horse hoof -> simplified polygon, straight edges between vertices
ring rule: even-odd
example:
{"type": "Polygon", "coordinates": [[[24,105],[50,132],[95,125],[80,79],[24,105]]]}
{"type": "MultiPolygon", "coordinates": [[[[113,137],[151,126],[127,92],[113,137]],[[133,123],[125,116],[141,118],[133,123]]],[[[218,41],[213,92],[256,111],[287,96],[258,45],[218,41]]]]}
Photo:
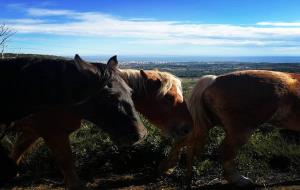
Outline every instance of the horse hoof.
{"type": "Polygon", "coordinates": [[[175,170],[175,168],[171,168],[169,169],[164,173],[167,175],[171,175],[175,170]]]}
{"type": "Polygon", "coordinates": [[[175,167],[170,168],[169,166],[166,166],[166,164],[162,164],[164,163],[160,164],[157,170],[159,176],[163,176],[167,175],[166,176],[170,175],[174,172],[175,168],[175,167]]]}

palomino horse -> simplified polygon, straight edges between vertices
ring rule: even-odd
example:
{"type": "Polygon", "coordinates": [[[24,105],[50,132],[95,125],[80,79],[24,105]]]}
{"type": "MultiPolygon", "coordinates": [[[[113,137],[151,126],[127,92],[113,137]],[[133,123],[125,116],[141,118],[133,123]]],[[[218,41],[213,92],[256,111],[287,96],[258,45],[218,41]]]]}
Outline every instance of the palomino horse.
{"type": "MultiPolygon", "coordinates": [[[[181,140],[184,137],[191,131],[193,122],[182,95],[181,82],[177,77],[166,72],[162,72],[155,70],[142,71],[129,69],[120,70],[120,71],[123,78],[133,90],[132,97],[137,110],[141,112],[144,116],[161,129],[164,135],[174,137],[175,141],[181,140]]],[[[17,125],[22,125],[26,126],[27,131],[24,131],[18,139],[12,151],[12,158],[19,163],[22,157],[22,155],[40,136],[30,130],[32,127],[31,121],[27,120],[17,125]]],[[[65,124],[58,128],[62,131],[66,131],[66,127],[70,133],[80,127],[80,118],[64,118],[64,122],[69,122],[69,126],[65,124]]],[[[62,149],[60,155],[66,155],[62,149]]]]}
{"type": "MultiPolygon", "coordinates": [[[[253,182],[239,173],[235,166],[234,160],[240,147],[246,143],[253,132],[260,125],[264,123],[269,123],[284,128],[296,131],[300,131],[300,121],[299,117],[300,111],[300,75],[296,74],[270,71],[264,70],[248,70],[244,71],[239,71],[219,76],[208,75],[201,78],[192,91],[189,101],[189,109],[194,121],[194,130],[181,146],[188,145],[188,178],[191,178],[192,163],[194,155],[199,152],[203,146],[208,130],[215,126],[221,126],[225,129],[226,136],[221,146],[221,159],[224,171],[224,176],[226,180],[239,186],[251,185],[253,182]]],[[[173,151],[178,153],[178,149],[173,151]]]]}
{"type": "MultiPolygon", "coordinates": [[[[80,189],[84,188],[79,179],[75,171],[75,168],[72,159],[72,155],[69,140],[69,133],[75,129],[80,127],[82,117],[83,118],[92,122],[99,126],[105,125],[104,130],[108,132],[112,138],[122,142],[122,144],[132,144],[144,138],[147,132],[140,120],[132,102],[131,95],[131,90],[121,77],[120,78],[119,71],[116,69],[117,65],[116,55],[108,61],[107,65],[103,64],[98,64],[96,67],[88,63],[84,63],[96,68],[98,73],[105,73],[109,67],[110,68],[109,79],[103,87],[97,90],[99,91],[84,102],[68,107],[56,107],[33,114],[26,118],[20,121],[17,121],[15,127],[24,131],[22,136],[27,135],[27,139],[19,138],[24,140],[22,146],[20,146],[13,151],[12,157],[14,160],[18,160],[19,155],[23,148],[34,141],[39,137],[42,137],[53,152],[64,175],[66,185],[70,189],[80,189]],[[21,125],[17,123],[24,123],[21,125]]],[[[76,62],[85,62],[78,56],[74,58],[76,62]]]]}
{"type": "Polygon", "coordinates": [[[156,70],[145,70],[121,69],[121,75],[123,78],[133,90],[132,96],[136,109],[144,115],[149,121],[157,126],[161,130],[163,135],[174,138],[175,142],[179,141],[189,133],[192,129],[193,122],[185,101],[183,98],[181,82],[180,79],[171,74],[167,72],[163,72],[156,70]]]}

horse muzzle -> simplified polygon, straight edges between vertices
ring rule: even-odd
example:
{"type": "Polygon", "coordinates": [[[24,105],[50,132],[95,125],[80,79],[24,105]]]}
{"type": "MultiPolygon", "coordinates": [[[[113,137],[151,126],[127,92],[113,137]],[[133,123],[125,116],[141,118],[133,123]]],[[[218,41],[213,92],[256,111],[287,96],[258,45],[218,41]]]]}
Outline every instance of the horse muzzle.
{"type": "Polygon", "coordinates": [[[114,138],[113,140],[117,145],[117,146],[121,147],[128,146],[135,146],[142,143],[146,137],[147,137],[148,133],[147,129],[144,127],[140,127],[138,131],[133,134],[125,135],[121,137],[114,138]]]}

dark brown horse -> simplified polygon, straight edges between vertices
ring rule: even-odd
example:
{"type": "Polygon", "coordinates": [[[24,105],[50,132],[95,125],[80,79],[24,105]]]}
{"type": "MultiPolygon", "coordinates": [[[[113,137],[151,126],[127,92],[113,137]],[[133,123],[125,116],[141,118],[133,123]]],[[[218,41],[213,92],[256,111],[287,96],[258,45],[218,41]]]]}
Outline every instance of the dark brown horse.
{"type": "MultiPolygon", "coordinates": [[[[96,66],[83,62],[67,60],[32,58],[26,58],[17,58],[0,60],[0,85],[1,89],[0,100],[0,122],[7,124],[35,112],[52,107],[67,106],[82,102],[95,94],[105,85],[109,78],[108,70],[100,74],[96,66]]],[[[75,57],[80,58],[77,54],[75,57]]]]}
{"type": "MultiPolygon", "coordinates": [[[[124,79],[133,90],[132,97],[137,110],[141,112],[144,116],[161,129],[163,134],[167,136],[173,137],[176,141],[180,140],[184,137],[191,131],[193,123],[189,112],[186,103],[183,98],[181,86],[181,81],[176,77],[170,73],[153,70],[143,71],[127,69],[120,70],[122,78],[124,79]]],[[[36,118],[31,118],[34,120],[26,120],[16,124],[27,130],[25,130],[18,139],[13,149],[12,157],[18,164],[21,160],[22,154],[41,136],[33,131],[34,126],[32,124],[36,118]]],[[[62,125],[56,127],[58,131],[56,132],[59,134],[66,130],[70,133],[80,127],[80,117],[71,117],[67,118],[65,117],[62,119],[66,122],[62,125]]],[[[60,155],[69,155],[64,149],[60,149],[60,155]]],[[[66,156],[65,160],[70,159],[70,156],[66,156]]],[[[60,147],[60,144],[56,145],[60,147]]]]}
{"type": "MultiPolygon", "coordinates": [[[[78,104],[65,107],[60,106],[54,107],[35,113],[24,119],[17,121],[14,127],[24,131],[20,138],[22,140],[23,146],[27,146],[37,139],[38,137],[42,137],[53,152],[55,157],[57,160],[64,175],[66,184],[69,189],[80,189],[84,188],[79,179],[76,173],[72,159],[72,155],[69,143],[69,136],[70,132],[80,127],[82,117],[83,118],[92,122],[99,126],[105,126],[104,130],[108,132],[114,140],[122,142],[122,144],[132,144],[144,138],[147,132],[140,120],[134,107],[131,97],[131,90],[121,77],[119,75],[119,71],[116,69],[117,65],[117,61],[115,56],[108,61],[107,65],[103,64],[93,65],[86,63],[77,56],[75,58],[76,62],[89,65],[96,68],[98,73],[103,73],[110,69],[109,76],[109,80],[105,81],[105,86],[98,86],[98,92],[94,95],[90,97],[85,101],[78,104]],[[26,139],[21,138],[25,135],[27,135],[26,139]]],[[[19,154],[19,152],[25,147],[20,147],[13,152],[14,161],[19,159],[14,156],[19,154]]]]}
{"type": "Polygon", "coordinates": [[[205,76],[200,79],[192,91],[189,101],[189,108],[194,120],[194,130],[185,141],[173,150],[173,154],[169,159],[169,164],[165,169],[176,163],[179,150],[184,145],[188,145],[188,177],[190,180],[191,174],[193,157],[200,152],[206,138],[208,130],[215,126],[221,126],[225,129],[226,136],[221,146],[221,159],[224,170],[224,176],[226,180],[239,186],[243,186],[252,184],[251,180],[241,175],[238,171],[235,166],[234,160],[240,147],[246,143],[254,131],[260,125],[264,123],[274,124],[276,126],[296,131],[300,131],[300,75],[296,74],[261,70],[249,70],[245,71],[239,71],[219,76],[205,76]]]}
{"type": "MultiPolygon", "coordinates": [[[[95,94],[103,87],[110,76],[108,70],[104,73],[98,73],[97,67],[82,62],[63,60],[31,58],[18,58],[14,59],[4,59],[0,60],[0,85],[1,89],[0,98],[0,125],[5,124],[9,126],[14,121],[25,117],[31,114],[54,107],[66,107],[86,101],[91,96],[95,94]]],[[[3,147],[0,144],[0,161],[1,165],[0,180],[1,184],[13,176],[16,171],[16,167],[13,161],[6,154],[3,147]]],[[[0,139],[0,141],[4,135],[2,133],[0,139]]]]}

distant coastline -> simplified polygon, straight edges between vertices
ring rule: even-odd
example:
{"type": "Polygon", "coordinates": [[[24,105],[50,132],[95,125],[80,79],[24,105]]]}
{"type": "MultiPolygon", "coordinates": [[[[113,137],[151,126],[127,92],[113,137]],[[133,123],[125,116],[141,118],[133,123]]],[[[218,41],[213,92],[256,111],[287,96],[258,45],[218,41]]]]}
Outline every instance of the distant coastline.
{"type": "MultiPolygon", "coordinates": [[[[165,63],[184,63],[188,64],[211,63],[267,63],[300,63],[300,56],[229,56],[174,56],[134,56],[118,55],[119,62],[134,63],[156,63],[160,64],[165,63]]],[[[81,56],[90,61],[103,61],[107,60],[110,56],[81,56]]]]}
{"type": "MultiPolygon", "coordinates": [[[[176,55],[172,56],[157,56],[153,55],[149,56],[140,56],[118,55],[118,59],[120,63],[130,64],[132,63],[139,64],[139,63],[143,64],[147,64],[151,63],[156,64],[185,64],[183,65],[190,64],[220,64],[224,63],[226,64],[257,63],[300,63],[300,56],[180,56],[176,55]]],[[[59,55],[53,55],[31,54],[24,54],[6,53],[4,57],[11,57],[24,56],[37,57],[68,58],[72,59],[76,52],[75,51],[74,55],[69,55],[65,56],[59,55]]],[[[82,58],[88,61],[97,62],[106,62],[113,54],[111,55],[81,55],[82,58]]]]}

